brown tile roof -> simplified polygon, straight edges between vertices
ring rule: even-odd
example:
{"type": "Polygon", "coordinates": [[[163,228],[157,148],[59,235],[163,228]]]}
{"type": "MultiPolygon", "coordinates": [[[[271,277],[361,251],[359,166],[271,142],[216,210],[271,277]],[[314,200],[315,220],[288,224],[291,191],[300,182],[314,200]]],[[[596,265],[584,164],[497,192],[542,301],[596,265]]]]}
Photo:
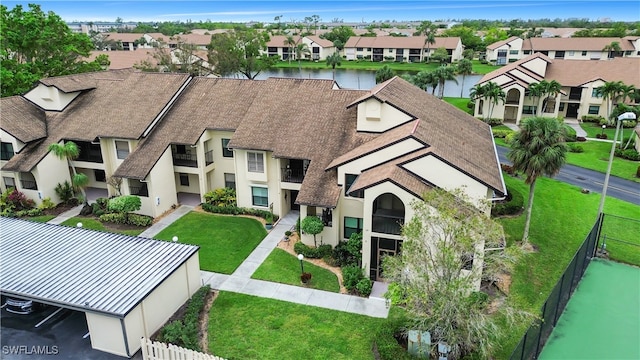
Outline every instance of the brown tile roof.
{"type": "MultiPolygon", "coordinates": [[[[47,145],[63,140],[92,141],[98,137],[129,139],[138,139],[174,95],[189,76],[184,74],[143,73],[130,70],[112,70],[101,72],[73,75],[79,78],[84,77],[86,81],[92,81],[97,84],[95,89],[81,93],[63,112],[47,112],[48,135],[45,140],[36,144],[31,144],[5,164],[2,170],[19,171],[31,171],[47,153],[47,145]]],[[[55,82],[56,78],[49,78],[47,82],[55,82]]]]}
{"type": "Polygon", "coordinates": [[[431,149],[425,148],[385,163],[379,165],[365,171],[360,174],[352,185],[349,191],[356,191],[365,189],[387,181],[392,182],[418,197],[422,197],[423,193],[434,186],[426,182],[404,169],[401,164],[405,162],[430,153],[431,149]]]}
{"type": "Polygon", "coordinates": [[[596,79],[600,79],[604,81],[622,81],[627,85],[633,85],[640,88],[640,58],[624,57],[618,57],[610,60],[555,60],[548,66],[545,78],[549,80],[555,80],[564,86],[581,86],[596,79]]]}
{"type": "Polygon", "coordinates": [[[333,42],[325,39],[320,38],[319,36],[311,35],[306,37],[308,38],[308,39],[317,44],[321,47],[325,48],[330,47],[334,47],[333,42]]]}
{"type": "Polygon", "coordinates": [[[131,68],[135,65],[140,63],[146,60],[150,61],[153,65],[157,65],[157,61],[152,56],[154,49],[148,48],[139,48],[133,51],[92,51],[87,61],[93,61],[98,56],[103,54],[108,56],[110,61],[109,69],[113,70],[131,68]]]}
{"type": "MultiPolygon", "coordinates": [[[[425,37],[423,36],[399,37],[384,36],[380,37],[350,37],[346,43],[345,48],[361,47],[364,48],[422,48],[427,48],[424,45],[425,37]]],[[[430,49],[436,49],[442,47],[449,49],[455,49],[458,45],[460,41],[460,37],[435,37],[435,44],[428,44],[430,49]]]]}
{"type": "Polygon", "coordinates": [[[21,96],[4,97],[0,101],[0,107],[2,121],[0,124],[0,128],[22,142],[27,143],[46,137],[47,131],[45,120],[45,112],[35,105],[21,96]]]}
{"type": "MultiPolygon", "coordinates": [[[[517,70],[524,72],[530,75],[539,81],[543,78],[536,75],[521,66],[534,58],[541,58],[548,62],[546,72],[544,77],[547,81],[556,80],[563,86],[581,86],[589,82],[599,79],[606,81],[623,81],[625,84],[640,87],[640,58],[624,57],[619,57],[609,60],[577,60],[551,59],[541,53],[537,53],[512,63],[504,66],[494,71],[483,76],[478,83],[484,83],[504,74],[517,80],[517,76],[512,74],[512,71],[517,70]]],[[[525,89],[529,83],[523,82],[525,89]]]]}
{"type": "Polygon", "coordinates": [[[512,36],[507,39],[493,43],[488,46],[487,47],[488,50],[493,50],[497,49],[497,48],[509,43],[519,38],[520,37],[514,36],[512,36]]]}
{"type": "Polygon", "coordinates": [[[177,44],[178,42],[182,42],[196,45],[201,46],[205,46],[210,44],[211,40],[211,34],[207,35],[201,34],[179,34],[173,36],[166,41],[170,44],[177,44]]]}
{"type": "MultiPolygon", "coordinates": [[[[409,123],[390,131],[401,133],[405,131],[413,137],[428,145],[432,153],[463,172],[501,193],[505,191],[496,154],[490,127],[486,124],[439,99],[428,94],[398,77],[395,77],[375,88],[375,97],[384,102],[391,104],[418,119],[417,126],[411,127],[409,123]]],[[[361,154],[373,151],[376,147],[383,146],[377,138],[373,145],[365,144],[359,149],[355,149],[350,155],[355,158],[361,154]]],[[[402,138],[399,134],[388,135],[383,133],[380,137],[402,138]]],[[[345,158],[339,158],[338,162],[345,162],[345,158]]]]}
{"type": "Polygon", "coordinates": [[[555,50],[574,51],[602,51],[603,48],[613,42],[618,42],[623,52],[624,51],[633,51],[634,49],[633,45],[627,40],[620,38],[590,37],[576,37],[574,38],[531,38],[524,40],[522,50],[543,51],[555,50]]]}
{"type": "Polygon", "coordinates": [[[119,41],[124,42],[135,42],[135,41],[140,39],[145,34],[139,33],[123,33],[111,32],[104,34],[107,40],[119,41]]]}
{"type": "MultiPolygon", "coordinates": [[[[285,45],[285,41],[287,38],[287,36],[281,35],[271,35],[270,38],[269,42],[267,42],[267,46],[270,47],[286,47],[289,45],[285,45]]],[[[297,43],[301,41],[301,37],[297,35],[293,36],[292,36],[294,41],[297,43]]]]}
{"type": "Polygon", "coordinates": [[[206,129],[233,131],[239,126],[257,94],[265,88],[265,82],[231,79],[218,79],[195,77],[172,108],[149,135],[140,142],[138,148],[127,157],[115,172],[116,176],[138,179],[144,179],[149,173],[162,154],[170,144],[194,145],[206,129]]]}

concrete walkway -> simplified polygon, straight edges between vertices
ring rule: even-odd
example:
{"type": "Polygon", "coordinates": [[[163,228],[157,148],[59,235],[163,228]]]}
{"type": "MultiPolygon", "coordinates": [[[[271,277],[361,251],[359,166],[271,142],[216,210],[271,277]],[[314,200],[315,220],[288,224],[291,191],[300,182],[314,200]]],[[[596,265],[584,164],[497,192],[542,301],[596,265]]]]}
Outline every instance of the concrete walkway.
{"type": "Polygon", "coordinates": [[[161,219],[146,230],[137,236],[141,237],[152,238],[171,224],[194,209],[194,206],[182,205],[171,213],[161,219]]]}
{"type": "Polygon", "coordinates": [[[503,122],[503,125],[508,127],[509,128],[514,131],[519,131],[520,129],[515,123],[511,122],[503,122]]]}
{"type": "Polygon", "coordinates": [[[83,207],[83,203],[61,214],[47,222],[49,224],[54,224],[58,225],[62,223],[71,218],[79,215],[83,207]]]}
{"type": "Polygon", "coordinates": [[[233,292],[285,301],[312,306],[381,318],[387,318],[389,310],[384,299],[375,297],[367,298],[313,289],[300,286],[295,286],[260,280],[251,279],[252,275],[283,238],[285,231],[293,229],[299,215],[297,211],[292,211],[278,222],[264,239],[235,271],[230,275],[219,274],[213,272],[201,271],[201,277],[203,284],[208,284],[214,289],[233,292]]]}
{"type": "Polygon", "coordinates": [[[587,137],[587,135],[586,131],[582,128],[578,119],[572,118],[565,118],[564,120],[565,124],[566,124],[573,128],[576,132],[576,136],[579,137],[587,137]]]}

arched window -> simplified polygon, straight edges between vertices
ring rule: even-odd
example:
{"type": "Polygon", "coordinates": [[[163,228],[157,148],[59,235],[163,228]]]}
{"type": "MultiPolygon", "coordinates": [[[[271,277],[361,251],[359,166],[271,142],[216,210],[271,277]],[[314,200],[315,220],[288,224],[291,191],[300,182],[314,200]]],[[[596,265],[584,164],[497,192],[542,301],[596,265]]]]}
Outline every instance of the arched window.
{"type": "Polygon", "coordinates": [[[395,195],[391,193],[384,193],[376,198],[373,203],[372,220],[372,232],[400,235],[401,226],[404,224],[405,216],[405,207],[403,202],[395,195]]]}

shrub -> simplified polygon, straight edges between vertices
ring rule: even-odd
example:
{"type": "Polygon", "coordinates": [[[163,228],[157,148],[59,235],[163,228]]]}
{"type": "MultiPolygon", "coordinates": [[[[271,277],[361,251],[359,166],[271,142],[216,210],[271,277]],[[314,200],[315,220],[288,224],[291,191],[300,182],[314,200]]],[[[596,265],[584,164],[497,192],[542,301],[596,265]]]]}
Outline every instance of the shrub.
{"type": "Polygon", "coordinates": [[[513,131],[508,130],[494,129],[492,129],[493,137],[496,138],[505,138],[513,131]]]}
{"type": "Polygon", "coordinates": [[[564,135],[565,141],[566,142],[575,142],[577,137],[576,134],[576,130],[571,127],[572,126],[565,125],[564,127],[565,133],[565,137],[564,135]]]}
{"type": "Polygon", "coordinates": [[[316,216],[307,216],[302,220],[301,225],[302,232],[313,235],[314,239],[314,244],[317,248],[316,235],[322,232],[324,228],[324,225],[321,219],[316,216]]]}
{"type": "Polygon", "coordinates": [[[524,198],[522,194],[511,187],[507,186],[507,196],[505,200],[494,203],[491,212],[492,216],[513,215],[518,213],[523,210],[524,202],[524,198]]]}
{"type": "Polygon", "coordinates": [[[484,122],[491,126],[499,125],[503,124],[503,120],[499,118],[490,118],[486,119],[483,119],[484,122]]]}
{"type": "Polygon", "coordinates": [[[516,172],[516,171],[513,166],[506,164],[502,163],[500,164],[502,171],[503,171],[508,174],[513,176],[516,172]]]}
{"type": "Polygon", "coordinates": [[[584,152],[584,148],[582,146],[574,144],[568,144],[568,148],[570,152],[575,153],[580,153],[584,152]]]}
{"type": "Polygon", "coordinates": [[[604,119],[603,117],[596,115],[584,115],[582,116],[582,120],[583,122],[600,123],[600,121],[604,119]]]}
{"type": "Polygon", "coordinates": [[[38,207],[39,209],[44,210],[51,209],[56,207],[56,204],[52,202],[51,198],[49,197],[45,197],[42,201],[42,202],[38,207]]]}
{"type": "Polygon", "coordinates": [[[200,288],[191,298],[187,303],[183,318],[175,320],[163,327],[159,333],[158,340],[164,342],[168,342],[179,346],[197,351],[201,351],[199,339],[199,319],[204,307],[207,295],[211,290],[209,284],[200,288]]]}
{"type": "Polygon", "coordinates": [[[636,177],[640,178],[640,166],[638,166],[636,173],[636,177]]]}
{"type": "Polygon", "coordinates": [[[578,136],[577,138],[576,136],[576,141],[580,142],[584,142],[586,141],[586,137],[578,136]]]}
{"type": "Polygon", "coordinates": [[[74,197],[74,193],[72,185],[67,181],[64,181],[64,183],[58,183],[54,189],[56,193],[63,203],[67,203],[74,197]]]}
{"type": "Polygon", "coordinates": [[[137,226],[146,227],[151,225],[153,221],[153,218],[148,216],[136,214],[129,214],[128,219],[128,224],[137,226]]]}
{"type": "Polygon", "coordinates": [[[300,277],[302,282],[306,284],[307,283],[311,280],[312,276],[312,274],[307,272],[303,272],[300,277]]]}
{"type": "Polygon", "coordinates": [[[371,293],[372,289],[372,285],[373,285],[371,280],[364,278],[363,278],[356,284],[356,288],[359,294],[364,297],[368,297],[371,293]]]}
{"type": "Polygon", "coordinates": [[[284,235],[288,237],[288,236],[292,235],[292,232],[288,230],[286,231],[285,231],[284,235]]]}
{"type": "Polygon", "coordinates": [[[628,149],[624,150],[616,147],[615,152],[615,156],[619,157],[633,161],[640,161],[640,154],[634,149],[628,149]]]}
{"type": "Polygon", "coordinates": [[[308,246],[301,242],[294,243],[294,251],[298,254],[303,254],[307,258],[315,258],[320,259],[332,255],[332,249],[331,245],[326,244],[322,245],[317,248],[313,248],[308,246]]]}
{"type": "Polygon", "coordinates": [[[479,62],[482,64],[488,64],[488,60],[484,59],[480,59],[479,62]]]}
{"type": "Polygon", "coordinates": [[[475,102],[471,101],[468,101],[466,105],[467,109],[475,109],[475,102]]]}
{"type": "Polygon", "coordinates": [[[607,134],[596,134],[596,138],[599,139],[606,139],[608,138],[607,134]]]}
{"type": "Polygon", "coordinates": [[[236,194],[235,189],[224,187],[226,188],[220,188],[207,192],[204,196],[205,202],[212,205],[221,207],[230,206],[237,207],[236,194]]]}
{"type": "Polygon", "coordinates": [[[609,126],[609,121],[606,119],[602,118],[599,120],[599,124],[600,126],[604,125],[609,126]]]}
{"type": "Polygon", "coordinates": [[[622,123],[622,127],[625,128],[635,128],[637,124],[637,121],[633,120],[623,120],[622,123]]]}
{"type": "Polygon", "coordinates": [[[350,265],[342,268],[343,284],[347,290],[352,291],[356,290],[357,285],[364,277],[362,269],[356,265],[350,265]]]}
{"type": "Polygon", "coordinates": [[[105,214],[105,210],[103,210],[101,206],[97,203],[93,203],[92,205],[91,203],[93,213],[96,217],[100,217],[101,215],[105,214]]]}
{"type": "Polygon", "coordinates": [[[35,207],[35,202],[32,200],[26,197],[26,195],[14,188],[8,188],[3,194],[1,204],[2,207],[9,208],[14,211],[27,210],[31,209],[35,207]]]}
{"type": "Polygon", "coordinates": [[[125,214],[123,213],[109,213],[99,216],[99,220],[102,222],[109,222],[119,224],[125,224],[126,222],[125,214]]]}
{"type": "Polygon", "coordinates": [[[256,209],[239,207],[235,206],[217,206],[206,203],[201,204],[203,210],[208,212],[220,214],[233,215],[248,215],[260,217],[266,220],[270,216],[272,217],[273,221],[277,221],[279,217],[266,210],[262,210],[256,209]]]}

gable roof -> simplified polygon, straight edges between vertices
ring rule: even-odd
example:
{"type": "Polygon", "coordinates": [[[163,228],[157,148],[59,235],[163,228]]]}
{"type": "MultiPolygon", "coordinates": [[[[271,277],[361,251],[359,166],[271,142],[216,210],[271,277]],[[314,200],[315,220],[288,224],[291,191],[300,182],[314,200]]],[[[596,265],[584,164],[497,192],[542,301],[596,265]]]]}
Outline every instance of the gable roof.
{"type": "Polygon", "coordinates": [[[330,47],[334,47],[334,46],[333,42],[325,39],[323,39],[318,36],[314,35],[306,36],[306,38],[310,40],[314,43],[315,43],[321,47],[325,48],[330,47]]]}
{"type": "Polygon", "coordinates": [[[545,78],[541,74],[537,74],[526,67],[526,64],[531,61],[537,59],[541,59],[550,64],[558,60],[549,58],[549,57],[541,53],[535,53],[512,63],[507,64],[498,69],[484,75],[477,83],[480,84],[491,80],[503,75],[510,77],[513,81],[517,81],[526,88],[530,82],[525,81],[517,76],[514,72],[522,72],[539,81],[543,80],[545,78]]]}
{"type": "Polygon", "coordinates": [[[514,40],[518,39],[520,38],[516,36],[512,36],[507,39],[500,41],[494,43],[487,46],[487,50],[494,50],[506,44],[508,44],[514,40]]]}
{"type": "MultiPolygon", "coordinates": [[[[111,70],[100,72],[73,75],[80,83],[89,82],[96,84],[95,89],[83,92],[62,112],[46,112],[46,120],[48,128],[48,136],[44,141],[27,145],[21,152],[10,159],[2,170],[27,172],[32,170],[48,152],[48,146],[64,139],[89,142],[101,137],[127,139],[138,139],[190,76],[185,74],[167,74],[139,72],[131,70],[111,70]]],[[[41,82],[58,83],[58,79],[52,78],[41,82]]],[[[4,108],[2,114],[4,118],[4,108]]]]}
{"type": "Polygon", "coordinates": [[[21,96],[4,97],[0,101],[0,107],[2,110],[2,120],[0,123],[0,128],[8,133],[23,143],[28,143],[43,138],[47,136],[47,129],[45,121],[45,112],[35,105],[21,96]]]}

